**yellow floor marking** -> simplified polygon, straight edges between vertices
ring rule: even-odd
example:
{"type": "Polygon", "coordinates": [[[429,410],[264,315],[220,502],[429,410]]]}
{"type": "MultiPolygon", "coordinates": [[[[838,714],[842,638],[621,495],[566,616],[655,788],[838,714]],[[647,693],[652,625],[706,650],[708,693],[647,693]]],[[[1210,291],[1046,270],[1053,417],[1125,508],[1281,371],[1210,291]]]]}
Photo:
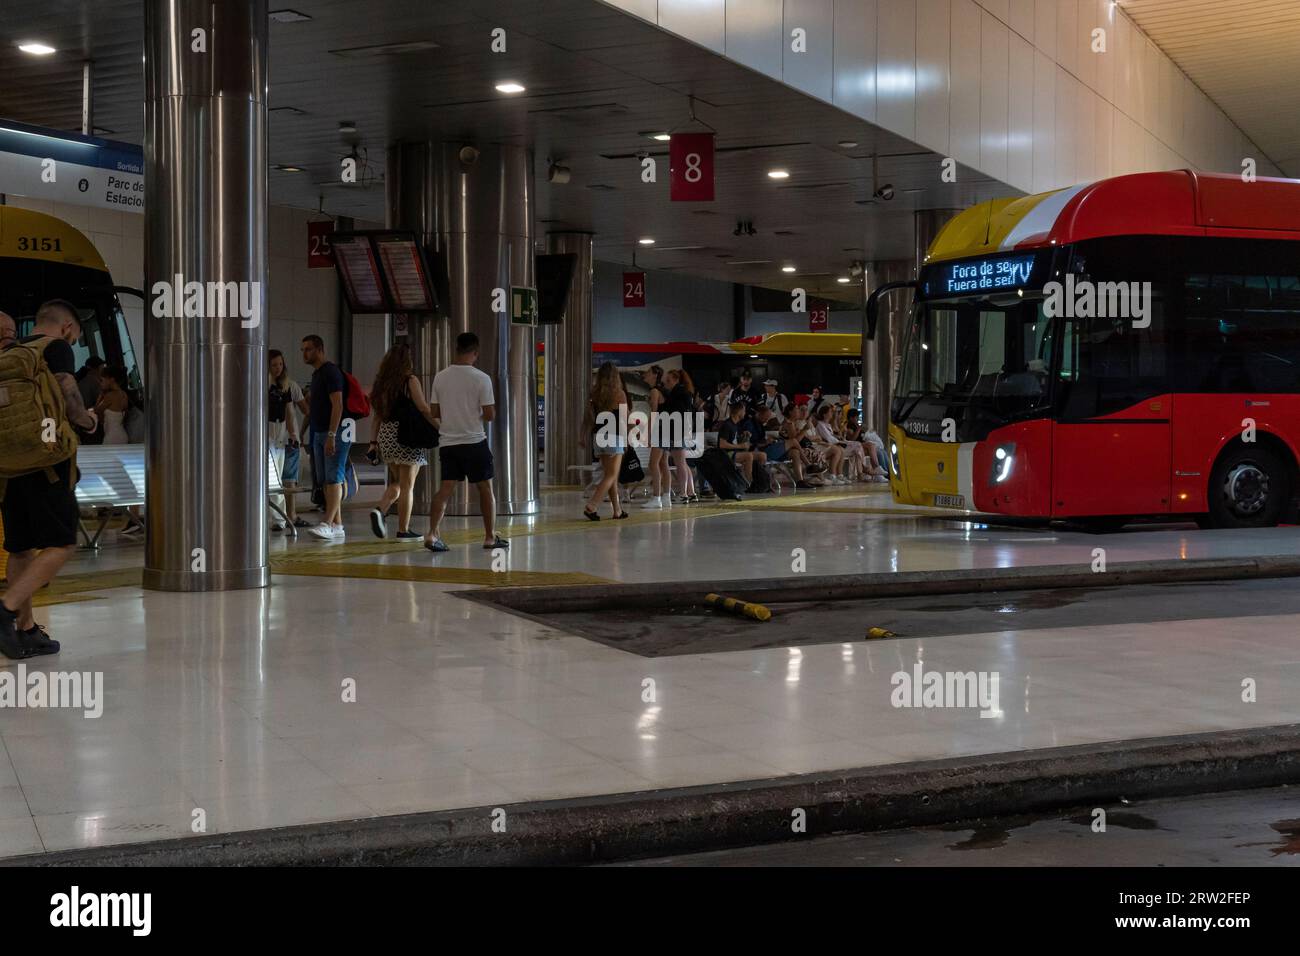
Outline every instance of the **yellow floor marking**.
{"type": "MultiPolygon", "coordinates": [[[[295,542],[269,555],[271,571],[276,574],[494,586],[557,586],[613,583],[608,579],[577,572],[514,571],[494,572],[488,569],[441,567],[435,565],[366,563],[363,559],[415,551],[425,556],[419,542],[367,539],[336,544],[316,541],[303,531],[295,542]]],[[[642,509],[638,502],[626,507],[631,517],[619,522],[612,521],[605,503],[600,522],[591,522],[576,514],[571,518],[553,513],[545,516],[498,516],[498,524],[505,537],[518,538],[561,533],[610,531],[622,527],[735,514],[750,510],[879,515],[894,518],[936,517],[961,519],[963,513],[940,510],[903,511],[881,507],[836,507],[836,503],[889,492],[883,485],[849,490],[843,488],[735,502],[711,500],[707,503],[661,509],[642,509]]],[[[38,606],[96,600],[95,591],[141,586],[142,572],[138,567],[63,575],[34,599],[38,606]]],[[[481,550],[482,534],[479,526],[446,531],[442,537],[451,548],[481,550]]]]}
{"type": "Polygon", "coordinates": [[[611,580],[576,572],[507,571],[497,572],[485,569],[408,565],[347,564],[336,562],[304,562],[290,571],[279,572],[295,576],[307,576],[372,579],[377,580],[476,585],[491,587],[496,586],[566,586],[616,583],[611,580]]]}

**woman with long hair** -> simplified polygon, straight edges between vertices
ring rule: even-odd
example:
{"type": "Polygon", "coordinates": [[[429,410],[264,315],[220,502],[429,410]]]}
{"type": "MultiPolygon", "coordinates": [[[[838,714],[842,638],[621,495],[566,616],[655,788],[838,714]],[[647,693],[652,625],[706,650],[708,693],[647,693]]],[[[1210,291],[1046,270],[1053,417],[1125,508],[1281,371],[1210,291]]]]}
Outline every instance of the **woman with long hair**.
{"type": "Polygon", "coordinates": [[[667,400],[667,393],[663,386],[663,369],[658,365],[653,365],[641,373],[643,380],[649,387],[650,425],[651,447],[649,459],[649,473],[652,484],[652,496],[641,506],[646,508],[661,509],[671,504],[671,475],[668,462],[668,451],[658,443],[659,430],[655,426],[656,417],[663,410],[667,400]]]}
{"type": "Polygon", "coordinates": [[[413,487],[419,471],[427,462],[426,449],[408,447],[399,441],[399,424],[403,416],[417,413],[434,427],[438,425],[414,370],[410,346],[402,341],[389,349],[381,361],[370,395],[377,430],[376,439],[371,442],[371,448],[377,450],[386,467],[386,485],[378,506],[370,512],[372,530],[378,538],[386,537],[386,514],[396,501],[398,514],[398,540],[417,539],[422,536],[409,528],[413,504],[413,487]]]}
{"type": "Polygon", "coordinates": [[[622,458],[626,451],[625,436],[618,432],[618,412],[621,405],[626,405],[627,399],[618,367],[612,362],[606,362],[599,367],[589,399],[579,442],[582,447],[587,447],[587,437],[592,436],[592,447],[600,460],[601,478],[584,508],[583,514],[588,520],[599,521],[598,507],[601,499],[608,495],[613,506],[613,517],[618,520],[629,516],[622,510],[618,494],[618,480],[622,458]]]}
{"type": "MultiPolygon", "coordinates": [[[[668,372],[665,380],[668,390],[667,410],[680,416],[682,424],[682,436],[685,440],[686,423],[694,421],[693,415],[695,408],[695,389],[690,376],[684,369],[673,369],[668,372]]],[[[675,467],[677,483],[679,487],[677,500],[683,503],[699,501],[694,482],[694,477],[687,462],[687,450],[683,442],[672,441],[668,452],[675,467]]],[[[692,429],[692,438],[696,437],[692,429]]]]}
{"type": "Polygon", "coordinates": [[[818,410],[816,428],[819,438],[824,442],[843,448],[849,480],[869,481],[878,473],[875,464],[868,461],[865,448],[861,442],[848,439],[838,421],[837,407],[825,402],[818,410]]]}
{"type": "MultiPolygon", "coordinates": [[[[268,440],[284,493],[273,497],[274,505],[279,508],[294,527],[309,527],[308,522],[296,516],[296,495],[299,476],[300,453],[308,406],[301,386],[289,376],[283,352],[273,349],[268,352],[268,440]]],[[[278,515],[273,514],[271,526],[272,531],[283,531],[285,526],[278,515]]]]}

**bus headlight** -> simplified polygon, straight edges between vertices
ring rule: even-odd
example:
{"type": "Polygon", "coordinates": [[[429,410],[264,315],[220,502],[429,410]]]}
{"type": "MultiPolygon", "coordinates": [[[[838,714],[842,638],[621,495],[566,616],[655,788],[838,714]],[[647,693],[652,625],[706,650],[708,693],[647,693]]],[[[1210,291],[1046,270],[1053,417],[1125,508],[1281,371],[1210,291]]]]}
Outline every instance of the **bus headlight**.
{"type": "Polygon", "coordinates": [[[891,440],[890,445],[890,461],[893,473],[895,477],[899,477],[901,473],[897,443],[891,440]]]}
{"type": "Polygon", "coordinates": [[[991,484],[1001,484],[1010,477],[1014,466],[1016,445],[1013,443],[997,447],[994,453],[994,457],[991,484]]]}

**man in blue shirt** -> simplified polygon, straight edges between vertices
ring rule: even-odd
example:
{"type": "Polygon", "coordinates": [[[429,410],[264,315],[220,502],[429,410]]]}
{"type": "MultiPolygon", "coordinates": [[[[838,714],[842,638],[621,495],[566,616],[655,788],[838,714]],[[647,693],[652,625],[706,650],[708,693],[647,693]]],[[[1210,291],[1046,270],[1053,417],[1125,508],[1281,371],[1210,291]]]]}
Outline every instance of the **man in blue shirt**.
{"type": "Polygon", "coordinates": [[[317,334],[303,337],[301,345],[303,361],[314,368],[310,388],[309,418],[313,435],[312,456],[314,473],[324,490],[325,510],[322,522],[308,531],[315,536],[327,540],[344,538],[344,532],[341,513],[346,467],[356,424],[345,420],[347,381],[339,367],[326,358],[323,340],[317,334]]]}

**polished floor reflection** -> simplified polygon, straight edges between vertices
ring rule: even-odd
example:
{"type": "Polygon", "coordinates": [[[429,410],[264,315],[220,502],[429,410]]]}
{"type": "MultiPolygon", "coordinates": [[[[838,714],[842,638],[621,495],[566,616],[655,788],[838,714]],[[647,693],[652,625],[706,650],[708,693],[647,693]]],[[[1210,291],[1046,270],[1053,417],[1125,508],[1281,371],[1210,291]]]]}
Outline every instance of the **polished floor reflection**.
{"type": "MultiPolygon", "coordinates": [[[[276,541],[281,572],[267,591],[198,595],[165,594],[124,587],[76,594],[39,612],[66,649],[57,659],[25,662],[27,670],[103,672],[104,712],[97,720],[72,709],[0,709],[0,855],[244,829],[414,811],[668,787],[957,755],[1300,721],[1300,615],[1286,613],[1166,622],[1008,630],[868,643],[857,634],[825,634],[826,643],[646,659],[448,594],[498,573],[467,522],[448,533],[456,549],[442,558],[369,538],[364,512],[355,512],[346,543],[276,541]],[[926,671],[998,671],[1001,700],[993,718],[971,708],[898,708],[891,705],[892,675],[921,663],[926,671]],[[470,576],[444,584],[424,571],[460,569],[470,576]],[[1243,682],[1253,682],[1254,702],[1243,702],[1243,682]],[[367,576],[339,577],[340,562],[367,576]]],[[[1083,563],[1103,544],[1110,560],[1299,553],[1300,530],[1254,531],[1143,530],[1103,538],[1055,530],[992,529],[904,516],[874,495],[793,498],[743,509],[706,507],[679,517],[655,515],[589,524],[578,520],[579,497],[551,493],[542,517],[508,522],[511,572],[579,575],[613,581],[696,580],[791,574],[791,549],[806,549],[808,573],[1083,563]]],[[[90,577],[130,566],[139,549],[110,548],[99,558],[81,556],[68,573],[90,577]]]]}

